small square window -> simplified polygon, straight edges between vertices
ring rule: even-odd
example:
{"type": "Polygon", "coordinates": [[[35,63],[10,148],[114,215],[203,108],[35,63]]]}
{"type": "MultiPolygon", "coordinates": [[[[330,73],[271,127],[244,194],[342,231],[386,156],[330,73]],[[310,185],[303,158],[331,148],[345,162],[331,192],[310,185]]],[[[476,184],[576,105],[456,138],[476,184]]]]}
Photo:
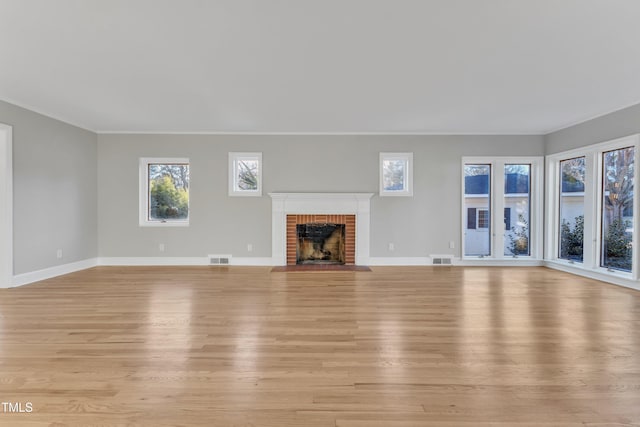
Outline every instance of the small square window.
{"type": "Polygon", "coordinates": [[[479,209],[477,212],[478,216],[477,224],[479,229],[488,229],[489,227],[489,211],[487,210],[483,210],[479,209]]]}
{"type": "Polygon", "coordinates": [[[229,196],[262,196],[262,153],[237,153],[229,153],[229,196]]]}
{"type": "Polygon", "coordinates": [[[140,183],[140,226],[187,226],[189,222],[189,196],[190,174],[189,159],[183,158],[141,158],[139,167],[140,183]]]}
{"type": "Polygon", "coordinates": [[[380,196],[413,196],[412,180],[413,174],[412,166],[413,158],[413,153],[380,153],[380,196]]]}

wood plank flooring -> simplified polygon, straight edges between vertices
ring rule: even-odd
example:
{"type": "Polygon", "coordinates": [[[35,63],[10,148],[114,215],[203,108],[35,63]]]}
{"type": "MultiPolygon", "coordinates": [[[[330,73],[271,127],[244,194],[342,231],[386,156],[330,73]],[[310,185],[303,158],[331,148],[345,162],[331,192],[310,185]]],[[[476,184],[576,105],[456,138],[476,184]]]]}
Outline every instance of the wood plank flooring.
{"type": "Polygon", "coordinates": [[[640,293],[544,268],[374,267],[371,272],[324,272],[270,273],[270,267],[100,267],[58,278],[0,292],[0,426],[124,426],[417,427],[640,426],[640,293]],[[8,413],[1,402],[32,403],[32,413],[8,413]]]}

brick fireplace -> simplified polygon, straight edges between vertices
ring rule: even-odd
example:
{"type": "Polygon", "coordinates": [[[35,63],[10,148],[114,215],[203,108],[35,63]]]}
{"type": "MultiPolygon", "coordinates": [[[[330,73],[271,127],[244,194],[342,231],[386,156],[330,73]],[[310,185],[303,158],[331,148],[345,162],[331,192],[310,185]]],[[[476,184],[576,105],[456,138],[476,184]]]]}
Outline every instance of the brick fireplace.
{"type": "MultiPolygon", "coordinates": [[[[293,265],[297,263],[297,250],[298,240],[296,228],[301,224],[344,224],[344,264],[365,266],[369,263],[370,225],[370,199],[374,193],[269,193],[272,200],[272,261],[275,266],[293,265]]],[[[326,253],[334,250],[319,246],[315,248],[326,253]]],[[[311,258],[318,259],[323,258],[316,254],[311,258]]]]}
{"type": "MultiPolygon", "coordinates": [[[[302,263],[300,255],[302,250],[300,246],[301,239],[299,230],[301,225],[316,225],[320,226],[329,224],[332,225],[344,226],[344,241],[340,248],[336,248],[336,251],[343,250],[343,257],[339,256],[333,258],[329,255],[323,257],[318,255],[310,258],[316,259],[318,263],[327,262],[351,265],[355,265],[356,231],[356,215],[332,214],[294,214],[286,216],[286,261],[287,265],[294,265],[302,263]]],[[[323,247],[318,247],[315,251],[322,251],[323,247]]],[[[332,250],[327,252],[334,252],[333,248],[332,250]]]]}

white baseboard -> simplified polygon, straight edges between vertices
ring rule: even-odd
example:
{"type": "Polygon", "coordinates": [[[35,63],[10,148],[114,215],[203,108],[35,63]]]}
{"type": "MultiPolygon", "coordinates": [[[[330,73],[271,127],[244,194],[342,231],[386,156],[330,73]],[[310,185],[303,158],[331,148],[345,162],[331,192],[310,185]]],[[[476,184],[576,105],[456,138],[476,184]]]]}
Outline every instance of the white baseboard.
{"type": "Polygon", "coordinates": [[[623,277],[617,277],[613,274],[608,274],[597,271],[584,269],[579,267],[574,267],[570,265],[558,262],[549,261],[545,261],[544,265],[549,268],[562,271],[584,277],[620,286],[636,290],[640,290],[640,283],[632,279],[628,279],[623,277]]]}
{"type": "Polygon", "coordinates": [[[102,257],[98,259],[98,265],[103,266],[186,266],[209,265],[209,261],[208,257],[102,257]]]}
{"type": "MultiPolygon", "coordinates": [[[[499,260],[486,258],[477,260],[473,259],[469,259],[451,258],[453,266],[544,266],[543,260],[521,259],[503,259],[499,260]]],[[[432,266],[432,257],[371,257],[368,265],[373,266],[432,266]]],[[[445,256],[450,257],[450,255],[445,256]]]]}
{"type": "Polygon", "coordinates": [[[498,266],[502,267],[517,266],[525,267],[544,266],[544,261],[536,259],[527,259],[523,258],[509,259],[492,259],[488,258],[480,259],[462,259],[458,258],[454,260],[454,264],[458,266],[498,266]]]}
{"type": "MultiPolygon", "coordinates": [[[[205,266],[209,265],[209,257],[103,257],[98,259],[98,265],[105,266],[196,266],[205,266]]],[[[231,257],[229,260],[229,265],[234,266],[272,266],[273,262],[271,257],[231,257]]]]}
{"type": "Polygon", "coordinates": [[[235,266],[273,266],[274,264],[272,257],[234,257],[230,259],[230,265],[235,266]]]}
{"type": "MultiPolygon", "coordinates": [[[[463,259],[452,257],[452,266],[543,266],[544,262],[541,260],[518,258],[520,259],[491,259],[487,258],[481,259],[463,259]]],[[[375,266],[432,266],[432,257],[371,257],[368,265],[375,266]]],[[[445,256],[450,257],[450,255],[445,256]]]]}
{"type": "Polygon", "coordinates": [[[19,286],[67,274],[94,267],[98,265],[98,258],[92,258],[86,260],[60,265],[36,271],[13,276],[12,286],[19,286]]]}
{"type": "Polygon", "coordinates": [[[373,266],[422,266],[431,265],[431,258],[427,257],[370,257],[368,265],[373,266]]]}

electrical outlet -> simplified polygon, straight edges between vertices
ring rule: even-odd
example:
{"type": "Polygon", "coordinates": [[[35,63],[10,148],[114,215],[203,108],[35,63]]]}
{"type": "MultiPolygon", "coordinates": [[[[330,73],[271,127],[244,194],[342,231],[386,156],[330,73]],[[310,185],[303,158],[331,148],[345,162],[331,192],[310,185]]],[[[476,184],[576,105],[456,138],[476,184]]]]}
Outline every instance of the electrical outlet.
{"type": "Polygon", "coordinates": [[[56,254],[57,259],[62,259],[63,257],[63,250],[61,249],[57,249],[56,254]]]}
{"type": "Polygon", "coordinates": [[[455,247],[455,243],[454,241],[450,241],[449,243],[449,247],[450,249],[454,249],[455,247]]]}
{"type": "Polygon", "coordinates": [[[388,245],[388,249],[389,251],[393,251],[395,250],[395,246],[394,243],[389,243],[388,245]]]}
{"type": "Polygon", "coordinates": [[[159,250],[160,252],[164,252],[165,250],[165,245],[164,243],[160,243],[159,246],[159,250]]]}
{"type": "Polygon", "coordinates": [[[253,250],[253,245],[252,243],[248,243],[247,246],[247,250],[248,252],[252,252],[253,250]]]}

